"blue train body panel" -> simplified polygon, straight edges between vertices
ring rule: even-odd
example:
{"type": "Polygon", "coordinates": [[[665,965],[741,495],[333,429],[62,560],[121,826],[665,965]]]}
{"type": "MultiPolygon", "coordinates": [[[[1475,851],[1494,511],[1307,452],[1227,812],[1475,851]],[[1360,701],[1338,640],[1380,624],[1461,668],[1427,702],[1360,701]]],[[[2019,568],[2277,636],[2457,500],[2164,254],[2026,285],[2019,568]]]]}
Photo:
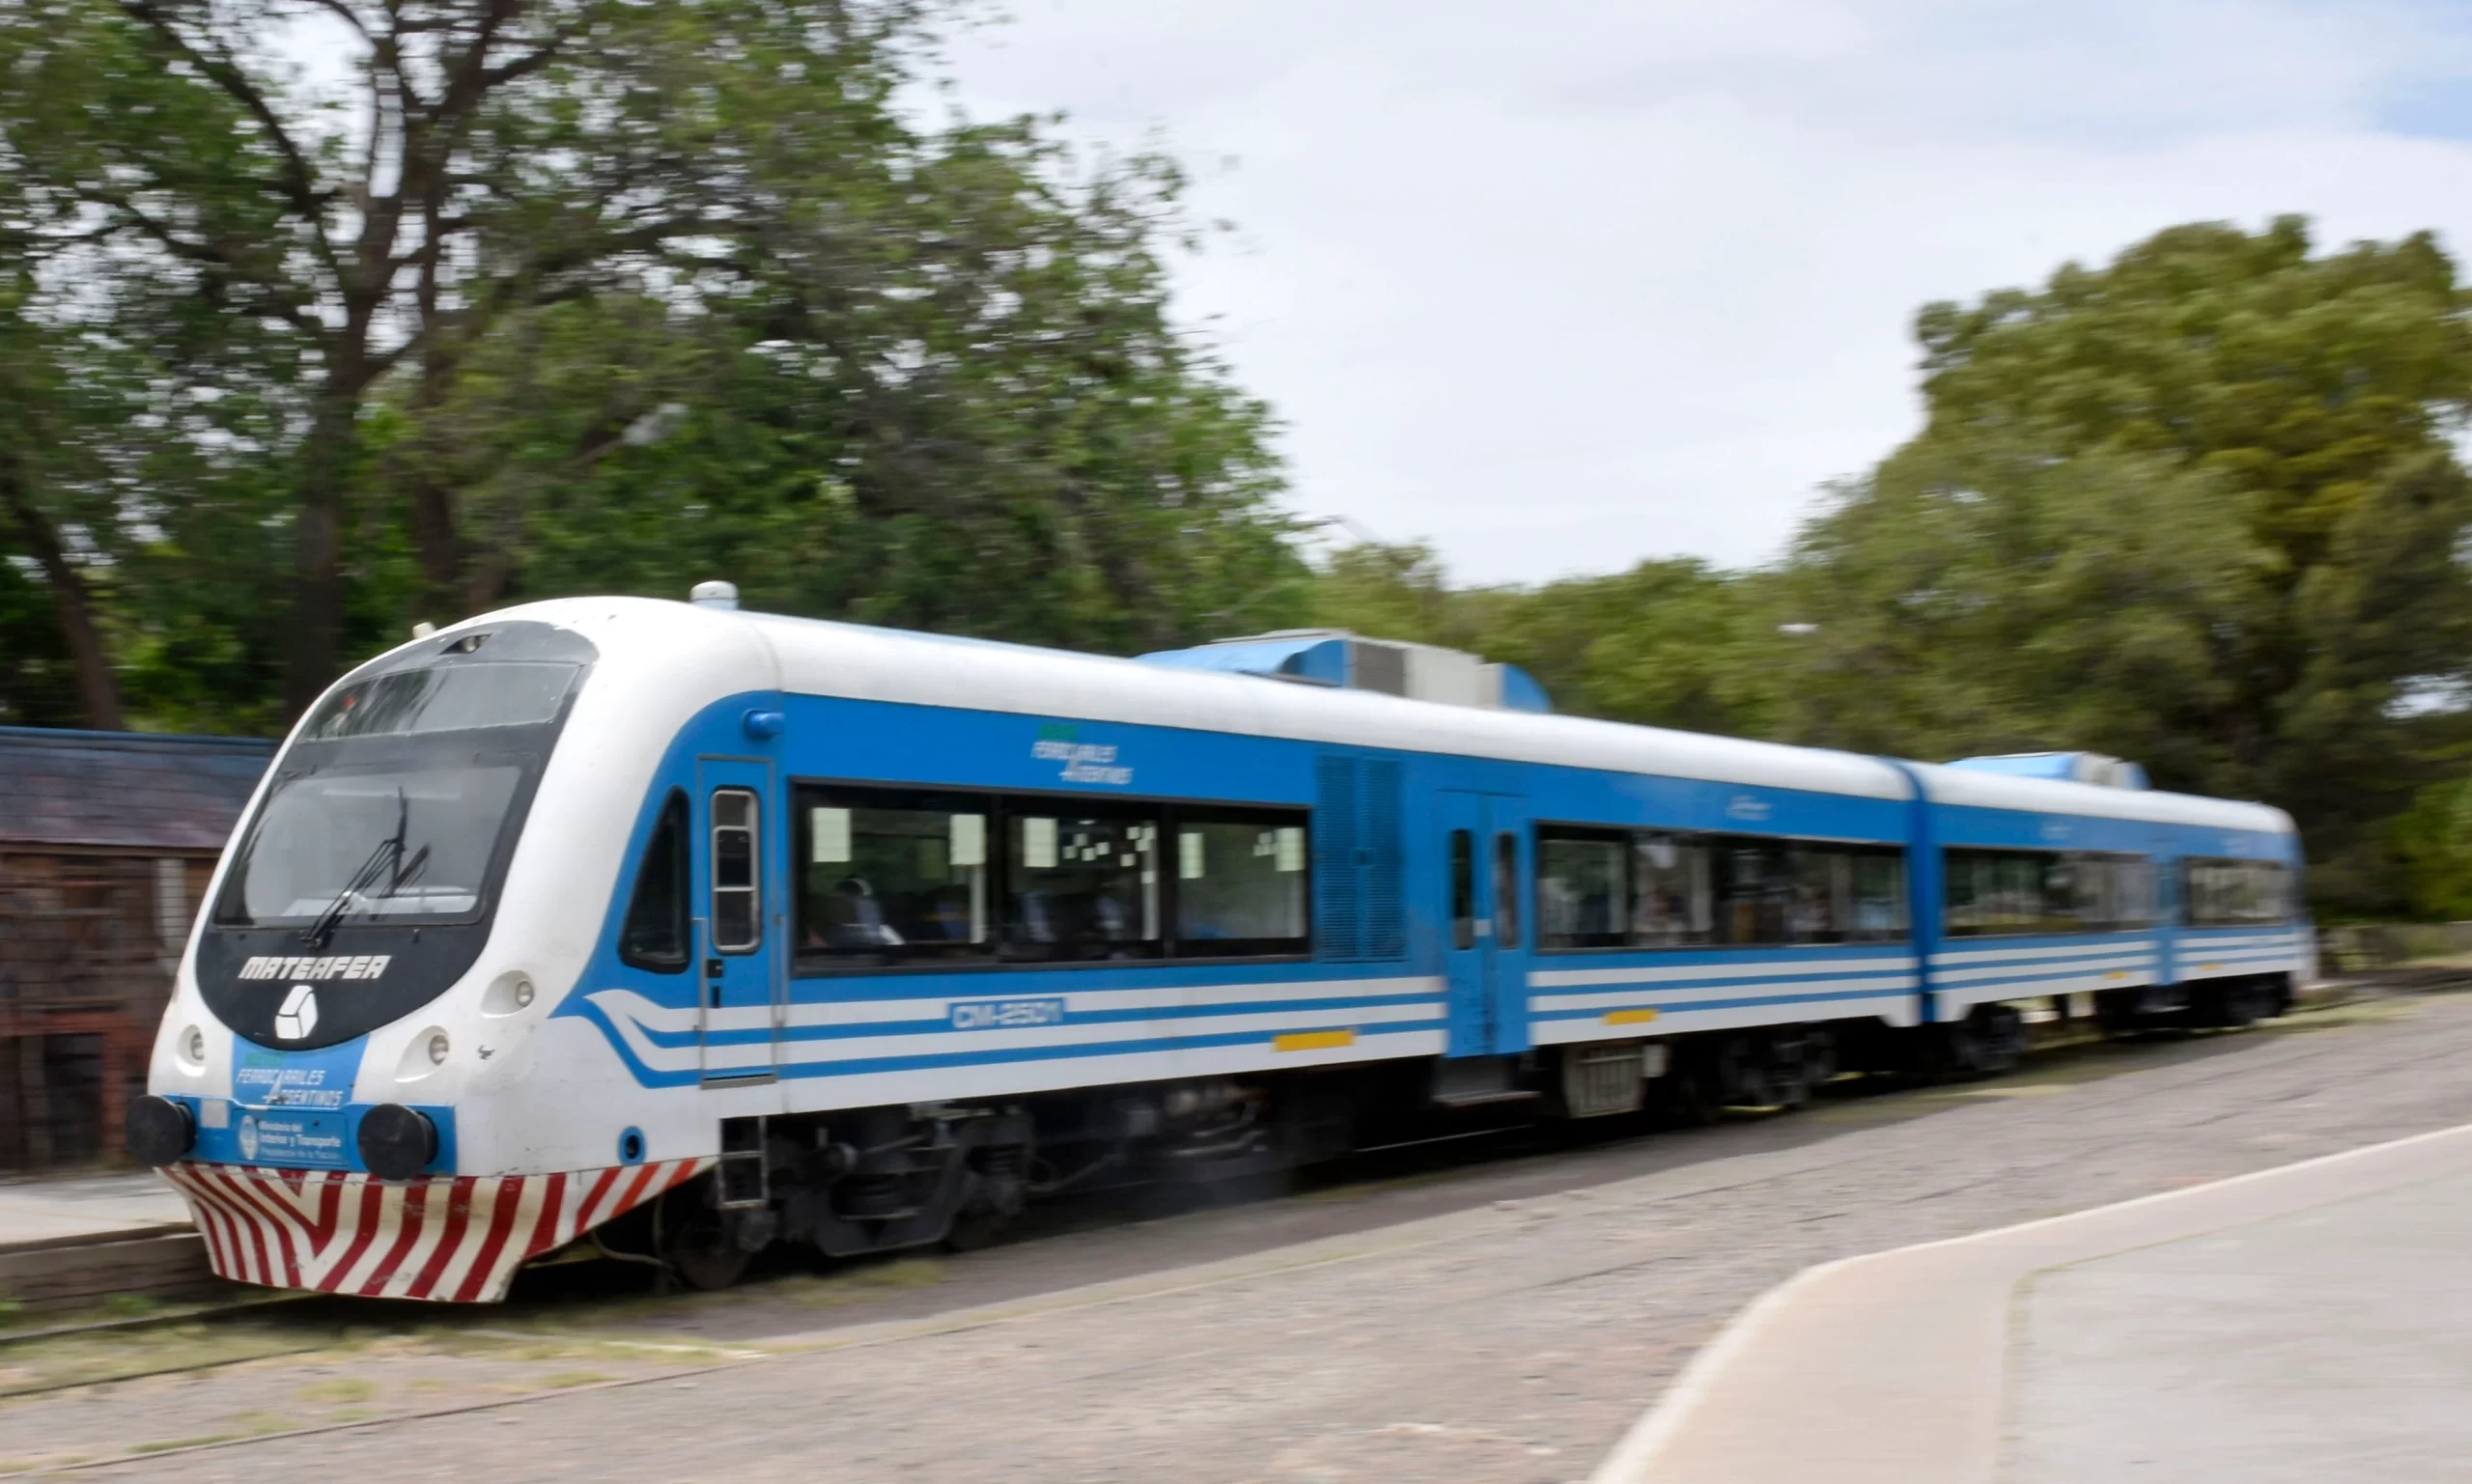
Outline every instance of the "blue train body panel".
{"type": "Polygon", "coordinates": [[[1893,1026],[1956,1019],[1982,1003],[2290,966],[2304,940],[2298,927],[2195,931],[2161,922],[2126,932],[1951,938],[1944,928],[1938,853],[1942,848],[2061,849],[2147,855],[2165,881],[2183,854],[2297,860],[2290,836],[2135,820],[1946,804],[1921,797],[1898,799],[1081,718],[755,690],[710,705],[679,733],[638,808],[628,856],[638,859],[664,799],[737,775],[765,798],[767,917],[788,925],[792,786],[806,782],[1318,808],[1333,765],[1395,767],[1406,807],[1399,842],[1404,915],[1396,952],[1231,963],[1152,960],[803,973],[771,960],[761,993],[719,1005],[702,1003],[700,976],[629,968],[616,953],[616,933],[629,883],[624,878],[580,988],[557,1012],[596,1025],[636,1080],[649,1088],[777,1077],[790,1108],[965,1096],[1427,1055],[1503,1055],[1550,1046],[1798,1022],[1873,1019],[1893,1026]],[[1886,845],[1905,850],[1912,910],[1904,941],[1555,951],[1496,941],[1477,959],[1447,948],[1439,882],[1449,830],[1516,836],[1532,874],[1535,826],[1562,824],[1886,845]],[[781,714],[777,737],[750,737],[749,714],[781,714]]]}

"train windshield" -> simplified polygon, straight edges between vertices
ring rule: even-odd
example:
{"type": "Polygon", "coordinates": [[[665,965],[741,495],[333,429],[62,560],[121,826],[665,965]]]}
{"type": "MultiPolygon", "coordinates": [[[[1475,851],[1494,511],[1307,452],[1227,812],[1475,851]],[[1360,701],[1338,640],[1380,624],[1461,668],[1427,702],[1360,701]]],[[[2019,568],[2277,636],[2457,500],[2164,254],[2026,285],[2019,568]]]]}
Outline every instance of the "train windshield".
{"type": "Polygon", "coordinates": [[[437,924],[471,921],[481,913],[583,665],[519,661],[397,670],[344,686],[325,699],[295,741],[240,850],[214,915],[222,926],[302,927],[319,936],[346,924],[437,924]]]}
{"type": "Polygon", "coordinates": [[[271,794],[239,867],[221,920],[233,924],[306,925],[331,914],[333,920],[455,921],[468,916],[480,906],[497,842],[525,769],[513,760],[484,765],[330,770],[286,777],[271,794]]]}

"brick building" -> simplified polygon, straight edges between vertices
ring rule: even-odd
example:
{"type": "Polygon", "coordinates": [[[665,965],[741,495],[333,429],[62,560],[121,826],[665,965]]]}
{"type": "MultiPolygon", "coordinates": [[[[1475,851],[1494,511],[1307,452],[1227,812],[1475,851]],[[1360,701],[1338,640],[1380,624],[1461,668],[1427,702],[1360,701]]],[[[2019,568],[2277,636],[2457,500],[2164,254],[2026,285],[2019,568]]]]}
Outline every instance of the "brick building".
{"type": "Polygon", "coordinates": [[[0,1172],[118,1159],[123,1109],[142,1086],[153,1040],[190,925],[217,857],[276,746],[269,741],[0,727],[0,1172]]]}

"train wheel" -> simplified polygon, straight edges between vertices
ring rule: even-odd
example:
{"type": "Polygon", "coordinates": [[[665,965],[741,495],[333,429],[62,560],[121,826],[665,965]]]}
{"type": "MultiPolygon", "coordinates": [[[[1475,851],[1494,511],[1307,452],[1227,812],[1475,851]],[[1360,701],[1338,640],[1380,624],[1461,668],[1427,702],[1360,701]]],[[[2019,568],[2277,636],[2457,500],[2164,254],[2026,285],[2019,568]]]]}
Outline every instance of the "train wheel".
{"type": "Polygon", "coordinates": [[[1026,1204],[1026,1188],[1020,1173],[1028,1163],[1028,1150],[1016,1147],[986,1151],[981,1158],[989,1167],[970,1172],[970,1187],[944,1239],[945,1247],[958,1253],[978,1250],[998,1243],[1026,1204]]]}
{"type": "Polygon", "coordinates": [[[1980,1075],[1992,1076],[2004,1074],[2013,1069],[2022,1057],[2025,1047],[2023,1017],[2010,1005],[1988,1004],[1978,1007],[1967,1022],[1977,1046],[1975,1068],[1980,1075]]]}
{"type": "Polygon", "coordinates": [[[2138,1010],[2139,990],[2123,991],[2099,991],[2096,994],[2096,1019],[2098,1029],[2104,1038],[2114,1040],[2123,1039],[2144,1028],[2138,1010]]]}
{"type": "Polygon", "coordinates": [[[742,1276],[753,1256],[739,1240],[739,1230],[729,1214],[714,1208],[707,1186],[699,1180],[664,1195],[656,1214],[656,1250],[676,1277],[693,1289],[709,1292],[728,1288],[742,1276]]]}
{"type": "Polygon", "coordinates": [[[1675,1127],[1701,1127],[1716,1123],[1723,1116],[1723,1103],[1716,1086],[1715,1069],[1702,1059],[1696,1046],[1676,1049],[1674,1068],[1665,1077],[1650,1084],[1649,1102],[1660,1122],[1675,1127]]]}

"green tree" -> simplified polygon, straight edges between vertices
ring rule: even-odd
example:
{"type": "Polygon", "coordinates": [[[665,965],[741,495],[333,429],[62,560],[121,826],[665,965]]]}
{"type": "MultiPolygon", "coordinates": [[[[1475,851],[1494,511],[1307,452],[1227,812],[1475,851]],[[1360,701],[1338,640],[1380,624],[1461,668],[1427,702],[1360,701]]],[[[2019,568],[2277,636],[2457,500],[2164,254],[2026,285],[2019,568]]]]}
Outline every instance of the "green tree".
{"type": "Polygon", "coordinates": [[[2169,229],[2098,269],[2065,266],[2045,286],[1922,311],[1926,428],[1803,533],[1790,565],[1792,588],[1818,627],[1784,731],[1800,739],[1938,755],[2030,746],[2094,746],[2145,759],[2162,785],[2276,801],[2299,817],[2312,848],[2321,900],[2365,910],[2403,895],[2382,826],[2430,776],[2434,722],[2422,698],[2452,694],[2472,665],[2472,588],[2461,554],[2472,490],[2448,440],[2472,409],[2472,324],[2451,263],[2426,235],[2313,257],[2304,223],[2288,217],[2254,235],[2215,223],[2169,229]]]}
{"type": "Polygon", "coordinates": [[[325,0],[317,14],[353,39],[351,85],[333,96],[269,60],[297,9],[266,0],[25,0],[0,10],[0,148],[35,230],[8,269],[35,273],[49,314],[107,325],[114,354],[153,362],[145,415],[114,459],[149,484],[109,546],[127,676],[158,716],[276,716],[297,710],[345,661],[418,616],[440,621],[516,598],[616,587],[675,592],[699,575],[735,575],[756,600],[809,612],[1135,648],[1290,618],[1304,598],[1262,407],[1167,317],[1163,255],[1185,241],[1173,169],[1147,156],[1083,168],[1030,120],[924,126],[904,106],[944,12],[911,0],[727,0],[657,8],[605,0],[325,0]],[[267,642],[282,647],[280,702],[263,699],[267,642]]]}

